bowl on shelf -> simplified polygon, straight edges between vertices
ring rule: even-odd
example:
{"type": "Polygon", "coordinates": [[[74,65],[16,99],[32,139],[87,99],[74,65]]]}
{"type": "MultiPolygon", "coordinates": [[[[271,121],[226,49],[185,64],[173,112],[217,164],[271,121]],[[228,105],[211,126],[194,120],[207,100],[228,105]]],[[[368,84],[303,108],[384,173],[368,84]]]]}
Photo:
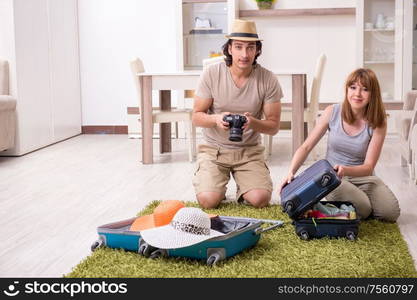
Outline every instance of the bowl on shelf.
{"type": "Polygon", "coordinates": [[[373,23],[369,22],[366,22],[364,27],[365,27],[366,30],[372,30],[374,27],[373,23]]]}
{"type": "Polygon", "coordinates": [[[394,22],[388,22],[387,24],[386,22],[386,26],[385,29],[389,30],[393,30],[395,29],[395,25],[394,22]]]}

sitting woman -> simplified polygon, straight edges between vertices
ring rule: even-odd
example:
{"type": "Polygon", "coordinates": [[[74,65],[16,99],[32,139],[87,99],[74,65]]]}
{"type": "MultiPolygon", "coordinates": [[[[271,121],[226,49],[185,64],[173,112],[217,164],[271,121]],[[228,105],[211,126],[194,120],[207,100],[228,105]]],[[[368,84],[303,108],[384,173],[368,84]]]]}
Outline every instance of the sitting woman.
{"type": "Polygon", "coordinates": [[[342,181],[340,186],[325,197],[329,201],[350,201],[355,207],[358,215],[362,220],[371,215],[377,219],[395,222],[400,214],[399,203],[392,191],[387,187],[381,179],[374,175],[374,168],[379,158],[386,134],[387,128],[386,115],[381,96],[380,87],[375,73],[369,69],[357,69],[348,76],[345,86],[345,98],[343,103],[331,105],[327,107],[314,128],[305,141],[297,150],[292,159],[288,175],[282,183],[279,190],[293,179],[294,175],[305,160],[312,149],[324,135],[329,130],[326,158],[333,166],[342,181]]]}

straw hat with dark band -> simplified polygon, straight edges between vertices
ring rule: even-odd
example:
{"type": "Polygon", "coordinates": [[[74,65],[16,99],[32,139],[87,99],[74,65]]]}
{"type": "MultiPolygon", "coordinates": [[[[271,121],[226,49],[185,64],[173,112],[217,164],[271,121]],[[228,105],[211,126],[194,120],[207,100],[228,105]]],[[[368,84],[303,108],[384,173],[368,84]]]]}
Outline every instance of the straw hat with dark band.
{"type": "Polygon", "coordinates": [[[245,41],[261,41],[257,33],[255,22],[247,20],[243,20],[237,19],[233,22],[231,34],[227,35],[226,34],[226,38],[231,39],[245,41]]]}

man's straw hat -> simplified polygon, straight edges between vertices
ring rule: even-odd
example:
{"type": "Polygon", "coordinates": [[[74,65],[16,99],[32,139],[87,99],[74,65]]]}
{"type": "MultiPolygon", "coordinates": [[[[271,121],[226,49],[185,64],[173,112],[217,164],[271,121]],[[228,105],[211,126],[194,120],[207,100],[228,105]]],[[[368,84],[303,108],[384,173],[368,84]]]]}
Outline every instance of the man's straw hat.
{"type": "Polygon", "coordinates": [[[226,38],[231,39],[245,41],[261,41],[258,36],[255,23],[254,21],[236,19],[233,23],[231,33],[228,35],[226,35],[226,38]]]}

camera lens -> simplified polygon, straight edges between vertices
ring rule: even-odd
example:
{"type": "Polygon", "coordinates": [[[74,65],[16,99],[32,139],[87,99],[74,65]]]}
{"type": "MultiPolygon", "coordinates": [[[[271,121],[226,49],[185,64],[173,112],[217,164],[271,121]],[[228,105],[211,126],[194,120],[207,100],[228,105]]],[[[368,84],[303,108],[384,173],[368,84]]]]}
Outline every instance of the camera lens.
{"type": "Polygon", "coordinates": [[[229,140],[231,141],[238,142],[242,141],[242,132],[243,132],[242,128],[239,128],[233,127],[230,129],[230,133],[229,140]]]}

